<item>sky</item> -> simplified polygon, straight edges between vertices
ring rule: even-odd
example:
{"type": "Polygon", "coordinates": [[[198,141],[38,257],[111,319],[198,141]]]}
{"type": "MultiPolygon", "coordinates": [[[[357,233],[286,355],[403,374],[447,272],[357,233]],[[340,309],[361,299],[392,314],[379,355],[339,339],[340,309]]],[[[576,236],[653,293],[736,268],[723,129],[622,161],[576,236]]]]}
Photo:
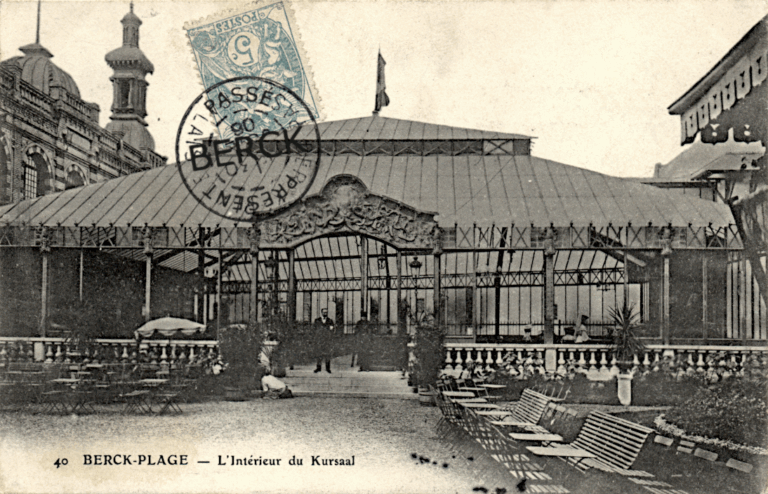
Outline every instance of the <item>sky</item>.
{"type": "MultiPolygon", "coordinates": [[[[666,163],[681,152],[679,116],[669,115],[667,109],[724,56],[733,45],[768,12],[768,1],[606,1],[394,2],[382,1],[332,2],[292,1],[295,18],[294,32],[300,36],[326,121],[370,116],[374,104],[377,50],[386,58],[386,82],[391,104],[380,112],[381,116],[534,136],[533,155],[617,176],[652,176],[654,163],[666,163]]],[[[159,153],[174,161],[174,138],[185,110],[203,90],[183,24],[236,7],[232,1],[135,1],[135,12],[143,21],[140,46],[156,68],[148,77],[147,120],[159,153]]],[[[106,53],[122,45],[121,19],[130,8],[127,1],[42,1],[41,43],[54,54],[53,62],[73,76],[84,99],[101,107],[100,124],[107,125],[112,97],[109,68],[103,59],[106,53]]],[[[0,59],[21,55],[17,48],[35,41],[36,1],[0,1],[0,59]]]]}

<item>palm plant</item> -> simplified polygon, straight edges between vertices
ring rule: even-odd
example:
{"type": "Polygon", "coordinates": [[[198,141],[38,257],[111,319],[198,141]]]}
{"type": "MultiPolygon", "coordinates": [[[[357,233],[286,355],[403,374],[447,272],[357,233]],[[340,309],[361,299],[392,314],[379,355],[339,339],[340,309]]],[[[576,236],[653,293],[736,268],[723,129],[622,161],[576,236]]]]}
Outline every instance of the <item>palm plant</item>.
{"type": "Polygon", "coordinates": [[[634,304],[627,304],[626,302],[620,307],[616,307],[609,309],[609,316],[614,324],[612,336],[613,340],[612,346],[612,350],[620,369],[624,371],[631,369],[634,357],[643,355],[645,347],[641,340],[637,337],[636,333],[641,326],[640,317],[634,304]]]}

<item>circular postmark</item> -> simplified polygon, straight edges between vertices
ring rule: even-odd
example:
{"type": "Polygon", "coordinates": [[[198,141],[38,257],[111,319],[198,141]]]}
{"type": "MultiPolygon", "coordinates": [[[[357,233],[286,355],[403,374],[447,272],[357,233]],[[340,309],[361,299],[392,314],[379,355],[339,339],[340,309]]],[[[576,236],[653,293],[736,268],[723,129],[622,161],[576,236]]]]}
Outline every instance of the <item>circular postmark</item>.
{"type": "Polygon", "coordinates": [[[250,76],[229,79],[213,85],[196,98],[187,110],[180,124],[176,141],[176,162],[182,181],[195,199],[212,213],[236,221],[255,221],[284,209],[303,197],[313,182],[319,165],[321,151],[319,131],[312,110],[297,94],[288,88],[271,80],[250,76]]]}

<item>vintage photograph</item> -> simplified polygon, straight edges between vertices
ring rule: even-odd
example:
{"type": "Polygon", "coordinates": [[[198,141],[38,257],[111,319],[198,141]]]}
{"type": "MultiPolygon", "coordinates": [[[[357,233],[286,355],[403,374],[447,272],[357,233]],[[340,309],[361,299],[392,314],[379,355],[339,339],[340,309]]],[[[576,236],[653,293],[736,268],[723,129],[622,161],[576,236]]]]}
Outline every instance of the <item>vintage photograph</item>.
{"type": "Polygon", "coordinates": [[[12,0],[0,2],[0,493],[47,493],[768,494],[768,29],[766,1],[445,1],[12,0]]]}

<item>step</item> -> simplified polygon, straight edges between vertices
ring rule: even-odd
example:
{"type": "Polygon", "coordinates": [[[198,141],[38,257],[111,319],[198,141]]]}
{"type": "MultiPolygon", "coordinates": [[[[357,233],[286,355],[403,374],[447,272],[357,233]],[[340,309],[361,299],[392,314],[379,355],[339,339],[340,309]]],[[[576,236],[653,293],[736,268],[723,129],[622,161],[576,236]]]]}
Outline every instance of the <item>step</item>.
{"type": "Polygon", "coordinates": [[[345,392],[339,391],[335,392],[315,390],[299,389],[290,388],[294,396],[337,397],[366,398],[382,398],[389,399],[412,400],[418,400],[418,394],[414,393],[382,393],[360,392],[345,392]]]}
{"type": "Polygon", "coordinates": [[[359,397],[394,398],[399,399],[418,400],[418,394],[414,393],[401,372],[395,371],[373,371],[359,372],[359,367],[350,367],[350,357],[345,360],[334,360],[331,365],[332,373],[328,373],[323,370],[315,373],[315,365],[296,366],[292,369],[286,369],[286,376],[281,378],[291,389],[295,395],[359,397]]]}

